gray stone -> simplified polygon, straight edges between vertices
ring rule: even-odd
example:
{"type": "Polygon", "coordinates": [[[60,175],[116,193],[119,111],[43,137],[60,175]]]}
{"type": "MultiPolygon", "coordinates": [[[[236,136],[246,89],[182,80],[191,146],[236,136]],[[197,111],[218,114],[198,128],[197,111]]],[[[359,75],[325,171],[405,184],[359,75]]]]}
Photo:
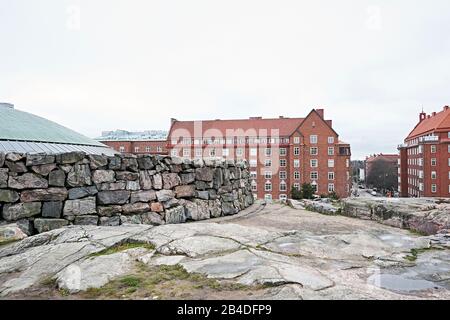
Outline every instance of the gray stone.
{"type": "Polygon", "coordinates": [[[13,203],[19,200],[19,195],[16,191],[10,190],[1,190],[0,188],[0,202],[9,203],[13,203]]]}
{"type": "Polygon", "coordinates": [[[22,203],[11,205],[10,204],[4,205],[2,215],[5,220],[10,221],[15,221],[20,219],[32,217],[40,214],[42,205],[40,202],[35,202],[31,203],[22,203]]]}
{"type": "Polygon", "coordinates": [[[162,175],[160,174],[155,174],[153,177],[153,187],[155,190],[159,190],[163,189],[163,182],[162,175]]]}
{"type": "Polygon", "coordinates": [[[151,190],[152,188],[152,177],[149,170],[148,172],[147,170],[145,171],[140,171],[140,183],[141,189],[146,190],[151,190]]]}
{"type": "Polygon", "coordinates": [[[48,176],[50,172],[56,169],[56,164],[52,163],[50,164],[39,165],[33,166],[32,165],[31,170],[36,173],[42,176],[48,176]]]}
{"type": "Polygon", "coordinates": [[[95,215],[87,215],[83,216],[76,216],[74,222],[75,225],[98,225],[99,219],[99,217],[95,215]]]}
{"type": "Polygon", "coordinates": [[[115,172],[112,170],[94,170],[93,173],[92,179],[93,183],[97,184],[104,183],[110,183],[115,181],[115,172]]]}
{"type": "Polygon", "coordinates": [[[196,180],[200,181],[209,182],[213,182],[214,172],[211,168],[207,167],[202,167],[204,168],[197,168],[195,172],[196,176],[196,180]]]}
{"type": "Polygon", "coordinates": [[[56,162],[59,164],[73,164],[83,160],[86,155],[84,152],[68,152],[70,153],[65,153],[56,155],[56,162]]]}
{"type": "Polygon", "coordinates": [[[134,172],[124,171],[117,171],[116,174],[116,179],[119,180],[130,181],[134,181],[139,180],[139,174],[134,172]]]}
{"type": "Polygon", "coordinates": [[[134,172],[138,172],[138,163],[136,158],[128,157],[126,157],[122,159],[122,164],[121,169],[124,170],[128,170],[134,172]]]}
{"type": "Polygon", "coordinates": [[[104,168],[108,165],[108,157],[103,155],[89,155],[88,157],[90,162],[90,166],[91,170],[94,170],[104,168]]]}
{"type": "Polygon", "coordinates": [[[101,205],[118,204],[124,204],[129,200],[131,193],[130,191],[102,191],[97,194],[98,199],[98,203],[101,205]]]}
{"type": "Polygon", "coordinates": [[[67,200],[65,203],[63,213],[64,216],[77,216],[84,215],[95,214],[97,213],[96,208],[96,198],[94,197],[88,197],[88,198],[73,200],[67,200]]]}
{"type": "Polygon", "coordinates": [[[63,202],[45,202],[43,203],[42,212],[42,217],[47,218],[61,218],[61,216],[63,208],[63,202]]]}
{"type": "Polygon", "coordinates": [[[212,188],[213,187],[213,183],[212,181],[208,182],[200,181],[195,181],[195,185],[197,190],[204,191],[212,188]]]}
{"type": "Polygon", "coordinates": [[[156,194],[157,198],[159,202],[166,202],[174,198],[174,194],[173,191],[169,190],[160,190],[162,191],[157,191],[156,194]]]}
{"type": "Polygon", "coordinates": [[[156,200],[156,192],[152,190],[148,190],[150,191],[142,191],[132,192],[131,194],[130,203],[143,202],[150,202],[156,200]]]}
{"type": "Polygon", "coordinates": [[[152,157],[146,156],[142,156],[144,157],[139,157],[137,160],[139,169],[142,170],[150,170],[154,169],[155,166],[153,162],[152,157]]]}
{"type": "Polygon", "coordinates": [[[165,223],[165,222],[163,218],[160,214],[153,212],[146,212],[148,213],[144,213],[141,215],[142,223],[148,225],[164,225],[165,223]]]}
{"type": "Polygon", "coordinates": [[[232,193],[222,194],[221,197],[223,201],[228,202],[232,202],[237,200],[238,198],[237,194],[234,192],[232,193]]]}
{"type": "Polygon", "coordinates": [[[47,189],[43,189],[27,190],[21,192],[21,202],[38,202],[42,201],[46,202],[51,201],[63,201],[67,199],[68,193],[67,188],[51,188],[47,189]]]}
{"type": "Polygon", "coordinates": [[[80,187],[90,185],[92,184],[91,175],[91,173],[89,165],[80,165],[76,164],[68,174],[67,179],[67,183],[72,187],[80,187]]]}
{"type": "Polygon", "coordinates": [[[195,185],[183,185],[181,186],[176,186],[175,189],[175,196],[178,198],[191,198],[195,197],[196,194],[195,185]]]}
{"type": "Polygon", "coordinates": [[[21,229],[17,224],[10,224],[6,225],[0,225],[0,246],[5,243],[8,243],[14,241],[18,241],[23,239],[27,237],[27,236],[21,229]]]}
{"type": "Polygon", "coordinates": [[[222,210],[221,201],[219,200],[210,200],[208,205],[209,205],[210,214],[211,218],[217,218],[221,216],[222,216],[222,210]]]}
{"type": "Polygon", "coordinates": [[[97,211],[100,216],[104,216],[108,217],[117,216],[121,214],[122,212],[122,206],[118,205],[114,205],[110,206],[101,206],[97,207],[97,211]]]}
{"type": "Polygon", "coordinates": [[[74,200],[82,198],[89,196],[95,196],[98,192],[96,186],[90,186],[88,187],[82,187],[69,189],[69,198],[70,200],[74,200]]]}
{"type": "Polygon", "coordinates": [[[0,153],[0,168],[3,167],[5,160],[6,156],[5,153],[1,152],[0,153]]]}
{"type": "Polygon", "coordinates": [[[120,182],[106,183],[98,184],[97,187],[99,191],[112,191],[125,190],[126,188],[126,181],[118,181],[120,182]]]}
{"type": "Polygon", "coordinates": [[[222,211],[223,215],[233,215],[237,213],[238,211],[234,206],[232,202],[224,202],[222,205],[222,211]]]}
{"type": "Polygon", "coordinates": [[[165,216],[165,220],[167,224],[177,224],[186,222],[186,218],[185,211],[184,207],[181,206],[166,210],[165,216]]]}
{"type": "Polygon", "coordinates": [[[185,185],[190,184],[195,182],[195,173],[182,173],[181,175],[180,173],[181,180],[181,184],[185,185]]]}
{"type": "Polygon", "coordinates": [[[211,200],[215,200],[218,199],[217,191],[215,189],[211,189],[209,190],[208,191],[209,195],[209,199],[211,200]]]}
{"type": "Polygon", "coordinates": [[[175,173],[164,173],[163,175],[162,173],[163,183],[163,188],[167,190],[173,189],[175,187],[179,185],[180,185],[180,177],[175,173]]]}
{"type": "Polygon", "coordinates": [[[65,185],[66,175],[64,171],[62,170],[56,170],[49,173],[49,184],[50,186],[59,187],[64,187],[65,185]]]}
{"type": "Polygon", "coordinates": [[[16,220],[16,225],[28,236],[30,236],[34,234],[34,228],[32,220],[31,222],[32,217],[31,219],[25,218],[26,219],[21,219],[17,221],[16,220]]]}
{"type": "Polygon", "coordinates": [[[166,209],[167,209],[178,206],[180,201],[177,199],[175,198],[173,198],[163,203],[163,207],[166,209]]]}
{"type": "Polygon", "coordinates": [[[120,216],[115,216],[111,217],[100,217],[99,221],[99,225],[102,226],[119,226],[120,224],[120,216]]]}
{"type": "Polygon", "coordinates": [[[26,158],[26,165],[29,166],[36,166],[40,165],[53,164],[55,161],[55,156],[46,154],[28,154],[26,158]]]}
{"type": "Polygon", "coordinates": [[[141,190],[140,189],[140,183],[137,181],[127,181],[126,184],[126,190],[135,191],[141,190]]]}
{"type": "Polygon", "coordinates": [[[125,224],[142,224],[142,219],[141,215],[129,215],[127,216],[123,215],[119,217],[122,225],[125,224]]]}
{"type": "Polygon", "coordinates": [[[26,189],[35,189],[48,188],[48,181],[45,179],[33,173],[26,173],[24,174],[16,177],[12,176],[9,176],[8,183],[8,187],[13,189],[17,189],[21,190],[26,189]]]}
{"type": "Polygon", "coordinates": [[[34,220],[34,226],[38,232],[39,233],[47,232],[52,230],[61,228],[68,225],[69,221],[62,219],[43,219],[39,218],[34,220]]]}
{"type": "Polygon", "coordinates": [[[22,162],[16,162],[8,161],[8,159],[5,163],[11,172],[18,173],[24,173],[28,171],[28,170],[24,163],[22,162]]]}
{"type": "Polygon", "coordinates": [[[11,152],[6,154],[6,158],[5,158],[7,161],[16,162],[21,160],[25,158],[25,155],[20,153],[11,152]]]}
{"type": "Polygon", "coordinates": [[[181,203],[183,207],[184,205],[185,211],[186,219],[196,221],[209,219],[210,217],[209,203],[205,200],[194,200],[193,202],[189,201],[185,201],[181,203]]]}
{"type": "Polygon", "coordinates": [[[218,189],[224,184],[223,173],[221,168],[219,168],[215,170],[213,180],[213,187],[216,189],[218,189]]]}
{"type": "Polygon", "coordinates": [[[197,191],[196,196],[197,198],[205,200],[209,200],[209,192],[207,191],[197,191]]]}
{"type": "Polygon", "coordinates": [[[120,170],[122,165],[122,161],[121,157],[117,156],[109,158],[109,162],[108,167],[110,170],[120,170]]]}
{"type": "Polygon", "coordinates": [[[201,159],[194,159],[193,162],[194,167],[196,168],[200,168],[204,167],[205,164],[203,160],[201,159]]]}
{"type": "Polygon", "coordinates": [[[0,168],[0,188],[7,188],[8,179],[9,175],[8,173],[9,169],[4,168],[0,168]]]}
{"type": "Polygon", "coordinates": [[[127,204],[123,205],[122,210],[124,215],[141,214],[141,213],[150,212],[150,207],[148,203],[136,203],[132,204],[127,204]]]}

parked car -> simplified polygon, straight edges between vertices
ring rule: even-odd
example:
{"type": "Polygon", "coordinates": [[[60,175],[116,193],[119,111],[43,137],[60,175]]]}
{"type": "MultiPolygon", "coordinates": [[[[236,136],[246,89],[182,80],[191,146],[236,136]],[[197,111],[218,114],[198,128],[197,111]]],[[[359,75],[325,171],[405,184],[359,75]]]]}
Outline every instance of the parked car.
{"type": "Polygon", "coordinates": [[[376,191],[372,191],[371,194],[373,196],[377,196],[377,192],[376,191]]]}

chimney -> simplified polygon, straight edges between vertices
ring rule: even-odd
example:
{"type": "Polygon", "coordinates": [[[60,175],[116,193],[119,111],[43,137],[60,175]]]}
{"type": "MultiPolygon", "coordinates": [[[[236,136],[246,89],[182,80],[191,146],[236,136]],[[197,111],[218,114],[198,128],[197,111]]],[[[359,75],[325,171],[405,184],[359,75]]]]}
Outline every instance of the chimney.
{"type": "Polygon", "coordinates": [[[171,118],[171,125],[175,124],[174,123],[178,121],[177,119],[173,118],[171,118]]]}
{"type": "Polygon", "coordinates": [[[1,103],[0,101],[0,107],[8,108],[10,109],[14,109],[14,105],[9,103],[1,103]]]}
{"type": "Polygon", "coordinates": [[[437,115],[436,114],[438,113],[434,112],[432,114],[433,117],[437,115]]]}
{"type": "Polygon", "coordinates": [[[449,109],[449,106],[444,106],[443,110],[446,111],[449,109]]]}
{"type": "Polygon", "coordinates": [[[279,116],[279,119],[284,119],[286,117],[283,116],[279,116]]]}
{"type": "Polygon", "coordinates": [[[419,123],[426,119],[427,116],[425,112],[421,112],[419,118],[419,123]]]}
{"type": "Polygon", "coordinates": [[[324,109],[316,109],[316,111],[320,116],[323,120],[324,117],[324,109]]]}

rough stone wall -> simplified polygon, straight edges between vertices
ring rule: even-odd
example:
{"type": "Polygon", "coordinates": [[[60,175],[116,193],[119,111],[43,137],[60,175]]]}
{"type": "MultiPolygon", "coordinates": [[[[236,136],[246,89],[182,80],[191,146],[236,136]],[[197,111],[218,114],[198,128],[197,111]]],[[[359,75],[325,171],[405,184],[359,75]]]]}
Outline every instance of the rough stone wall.
{"type": "Polygon", "coordinates": [[[253,200],[247,163],[217,159],[191,160],[165,156],[153,156],[117,155],[113,157],[90,155],[75,152],[55,155],[39,154],[0,154],[0,224],[17,223],[26,234],[40,233],[71,224],[114,226],[122,224],[148,224],[155,225],[181,223],[191,220],[202,220],[227,215],[233,215],[253,204],[253,200]]]}

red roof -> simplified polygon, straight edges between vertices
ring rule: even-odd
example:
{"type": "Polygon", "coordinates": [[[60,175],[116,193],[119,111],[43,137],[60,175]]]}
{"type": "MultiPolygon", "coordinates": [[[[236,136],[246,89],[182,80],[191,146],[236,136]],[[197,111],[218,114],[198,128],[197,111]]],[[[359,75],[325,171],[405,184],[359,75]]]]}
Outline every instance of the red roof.
{"type": "MultiPolygon", "coordinates": [[[[256,134],[259,134],[260,130],[267,130],[267,135],[271,136],[271,130],[279,129],[279,136],[284,137],[291,136],[304,120],[304,118],[281,118],[269,119],[256,118],[233,120],[213,120],[195,121],[200,123],[201,122],[203,134],[208,130],[212,130],[203,137],[214,136],[213,130],[219,130],[224,136],[227,130],[243,130],[244,132],[248,130],[256,130],[256,134]]],[[[174,121],[174,122],[168,136],[171,136],[174,131],[178,129],[183,130],[188,130],[191,136],[194,137],[194,121],[174,121]]]]}
{"type": "Polygon", "coordinates": [[[372,155],[366,158],[366,162],[371,162],[379,160],[393,161],[397,161],[399,157],[399,155],[397,154],[379,154],[377,155],[372,155]]]}
{"type": "Polygon", "coordinates": [[[411,139],[440,129],[444,129],[450,128],[450,108],[444,106],[444,110],[434,115],[430,115],[429,119],[428,117],[427,117],[416,125],[416,126],[406,139],[411,139]]]}

